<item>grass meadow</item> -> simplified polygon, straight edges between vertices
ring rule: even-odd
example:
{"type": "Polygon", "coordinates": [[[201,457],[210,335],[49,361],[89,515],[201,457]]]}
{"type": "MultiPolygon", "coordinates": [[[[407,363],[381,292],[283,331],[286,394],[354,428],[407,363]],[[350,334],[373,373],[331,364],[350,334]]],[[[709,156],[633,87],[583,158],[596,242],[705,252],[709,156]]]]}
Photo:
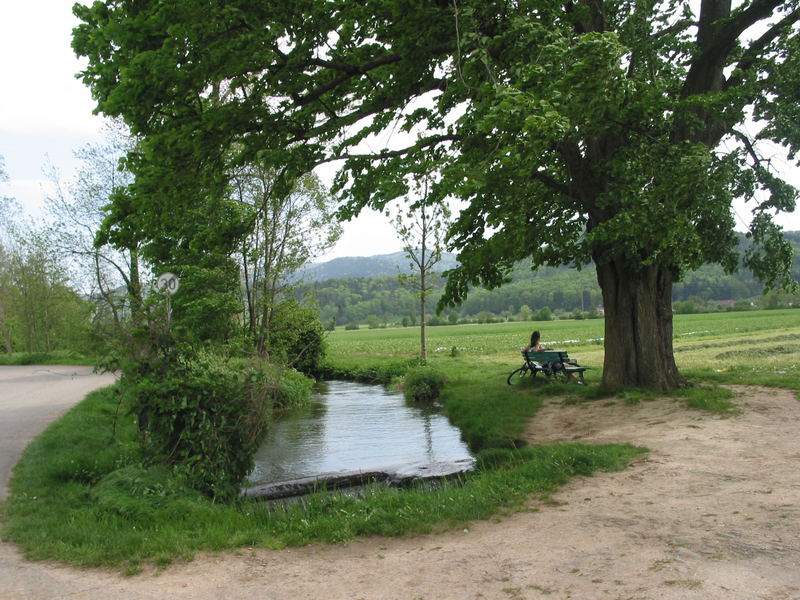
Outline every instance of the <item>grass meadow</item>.
{"type": "MultiPolygon", "coordinates": [[[[675,315],[673,325],[675,357],[679,368],[692,381],[740,384],[780,385],[800,390],[800,309],[675,315]]],[[[531,330],[541,330],[543,346],[566,350],[583,365],[594,367],[586,374],[590,382],[599,382],[602,376],[604,323],[602,319],[540,322],[515,322],[428,327],[427,346],[430,361],[447,369],[449,363],[461,363],[485,370],[496,378],[501,371],[509,371],[522,363],[518,351],[529,342],[531,330]]],[[[383,361],[416,356],[419,352],[419,328],[410,327],[348,331],[340,329],[330,333],[328,340],[331,355],[335,360],[349,363],[383,361]]]]}

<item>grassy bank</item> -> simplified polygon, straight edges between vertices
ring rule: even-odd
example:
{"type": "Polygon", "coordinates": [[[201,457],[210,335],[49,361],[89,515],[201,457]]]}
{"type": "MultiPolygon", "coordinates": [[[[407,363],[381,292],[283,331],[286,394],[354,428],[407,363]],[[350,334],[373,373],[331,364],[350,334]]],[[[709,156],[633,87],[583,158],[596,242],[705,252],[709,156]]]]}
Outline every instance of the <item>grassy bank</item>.
{"type": "Polygon", "coordinates": [[[491,516],[499,510],[519,506],[528,494],[547,494],[576,474],[587,475],[595,471],[621,469],[643,450],[624,445],[588,446],[569,444],[514,450],[488,449],[478,453],[479,469],[462,480],[430,492],[420,488],[371,490],[363,500],[325,494],[311,497],[306,505],[271,509],[252,500],[232,505],[216,504],[183,486],[160,467],[142,468],[135,443],[137,432],[132,416],[120,416],[114,387],[93,393],[30,445],[17,467],[10,486],[11,496],[4,506],[3,539],[18,543],[29,559],[51,558],[80,565],[107,565],[133,573],[144,563],[162,564],[191,557],[196,551],[232,549],[243,546],[281,547],[319,541],[339,544],[359,535],[399,535],[444,529],[491,516]]]}
{"type": "Polygon", "coordinates": [[[51,352],[16,352],[11,355],[4,354],[0,354],[0,366],[48,365],[94,366],[97,362],[96,357],[89,357],[70,351],[53,351],[51,352]]]}

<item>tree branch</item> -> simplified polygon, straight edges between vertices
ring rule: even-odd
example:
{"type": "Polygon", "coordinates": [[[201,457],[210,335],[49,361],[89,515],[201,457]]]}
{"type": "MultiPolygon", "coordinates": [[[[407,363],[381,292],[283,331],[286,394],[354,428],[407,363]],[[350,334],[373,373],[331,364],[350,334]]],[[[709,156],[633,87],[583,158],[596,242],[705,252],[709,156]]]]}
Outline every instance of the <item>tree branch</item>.
{"type": "Polygon", "coordinates": [[[748,7],[733,15],[731,19],[721,27],[720,34],[734,40],[740,36],[745,30],[759,21],[771,15],[775,9],[782,4],[784,0],[754,0],[748,7]]]}
{"type": "Polygon", "coordinates": [[[737,63],[734,72],[731,76],[725,83],[725,88],[730,89],[739,85],[743,82],[746,71],[753,66],[767,46],[784,31],[800,20],[800,9],[796,9],[787,15],[763,34],[759,38],[752,42],[737,63]]]}
{"type": "Polygon", "coordinates": [[[357,154],[338,154],[322,160],[319,164],[345,159],[357,159],[380,160],[391,158],[396,158],[417,150],[420,150],[439,143],[449,141],[460,141],[464,136],[451,134],[443,134],[428,137],[420,140],[415,144],[406,148],[397,150],[385,151],[379,153],[357,154]]]}
{"type": "MultiPolygon", "coordinates": [[[[316,100],[324,94],[335,89],[348,80],[359,75],[367,75],[372,71],[381,67],[401,62],[404,58],[401,54],[390,53],[358,65],[354,65],[342,62],[313,58],[305,62],[303,66],[314,66],[341,72],[339,76],[309,92],[304,96],[295,98],[295,102],[298,107],[304,106],[316,100]]],[[[428,48],[428,54],[433,57],[452,50],[452,43],[441,43],[428,48]]]]}

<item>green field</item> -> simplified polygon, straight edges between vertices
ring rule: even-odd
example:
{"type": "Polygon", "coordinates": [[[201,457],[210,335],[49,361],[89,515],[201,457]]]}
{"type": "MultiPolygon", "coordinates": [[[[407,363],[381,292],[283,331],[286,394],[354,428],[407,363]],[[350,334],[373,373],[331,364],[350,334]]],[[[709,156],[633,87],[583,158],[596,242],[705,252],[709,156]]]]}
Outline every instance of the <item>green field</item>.
{"type": "MultiPolygon", "coordinates": [[[[706,379],[721,380],[720,373],[731,374],[731,383],[744,383],[743,373],[753,373],[753,383],[765,383],[763,374],[787,375],[796,374],[800,360],[800,309],[785,310],[676,315],[674,319],[674,348],[678,367],[690,374],[706,379]]],[[[567,350],[583,364],[599,368],[590,372],[590,378],[598,380],[603,361],[603,319],[590,320],[568,320],[545,322],[511,322],[495,324],[428,327],[427,345],[430,359],[435,363],[448,359],[454,354],[460,359],[510,370],[520,362],[519,351],[528,341],[532,330],[540,329],[543,345],[567,350]]],[[[419,350],[419,329],[415,327],[349,331],[337,330],[328,336],[331,360],[348,362],[416,356],[419,350]]]]}

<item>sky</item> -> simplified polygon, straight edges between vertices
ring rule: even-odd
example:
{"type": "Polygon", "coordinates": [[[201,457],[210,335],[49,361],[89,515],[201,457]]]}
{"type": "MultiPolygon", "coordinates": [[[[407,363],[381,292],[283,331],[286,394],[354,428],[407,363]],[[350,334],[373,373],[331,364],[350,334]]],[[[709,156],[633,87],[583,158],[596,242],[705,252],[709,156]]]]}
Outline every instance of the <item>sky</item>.
{"type": "MultiPolygon", "coordinates": [[[[62,179],[69,180],[77,165],[72,152],[87,144],[98,141],[103,119],[92,114],[94,104],[88,89],[74,76],[82,69],[82,63],[74,55],[70,46],[72,29],[78,22],[71,12],[72,0],[5,0],[0,3],[0,148],[10,182],[0,184],[0,195],[16,198],[28,214],[40,215],[48,183],[42,172],[48,161],[60,171],[62,179]]],[[[343,256],[367,256],[398,251],[403,247],[387,217],[369,210],[344,226],[344,234],[335,248],[321,259],[343,256]]],[[[800,169],[776,155],[773,163],[794,184],[800,186],[800,169]]],[[[779,216],[777,220],[786,230],[800,230],[800,210],[794,214],[779,216]]],[[[749,210],[740,204],[735,207],[739,229],[743,231],[749,218],[749,210]]]]}
{"type": "MultiPolygon", "coordinates": [[[[95,104],[87,87],[75,76],[86,64],[76,58],[71,48],[71,30],[79,22],[71,13],[72,0],[0,0],[0,150],[10,182],[0,184],[0,196],[16,198],[28,215],[40,216],[49,184],[42,171],[48,162],[58,169],[63,180],[69,180],[78,165],[72,153],[87,144],[99,142],[104,119],[92,114],[95,104]]],[[[402,245],[387,217],[375,211],[365,211],[356,219],[344,225],[344,232],[337,245],[320,260],[344,256],[367,256],[400,251],[402,245]]]]}

